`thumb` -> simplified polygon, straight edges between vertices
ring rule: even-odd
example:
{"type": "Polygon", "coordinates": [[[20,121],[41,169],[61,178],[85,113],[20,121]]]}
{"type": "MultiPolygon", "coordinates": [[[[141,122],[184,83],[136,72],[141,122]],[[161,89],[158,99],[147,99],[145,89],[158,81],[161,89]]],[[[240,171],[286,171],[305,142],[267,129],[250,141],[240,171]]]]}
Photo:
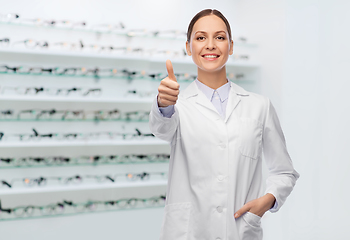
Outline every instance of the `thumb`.
{"type": "Polygon", "coordinates": [[[168,59],[166,62],[166,66],[168,74],[169,79],[170,79],[177,82],[176,78],[174,74],[173,67],[171,61],[168,59]]]}
{"type": "Polygon", "coordinates": [[[247,206],[245,205],[237,211],[234,215],[234,218],[237,218],[241,216],[245,213],[249,211],[251,209],[247,206]]]}

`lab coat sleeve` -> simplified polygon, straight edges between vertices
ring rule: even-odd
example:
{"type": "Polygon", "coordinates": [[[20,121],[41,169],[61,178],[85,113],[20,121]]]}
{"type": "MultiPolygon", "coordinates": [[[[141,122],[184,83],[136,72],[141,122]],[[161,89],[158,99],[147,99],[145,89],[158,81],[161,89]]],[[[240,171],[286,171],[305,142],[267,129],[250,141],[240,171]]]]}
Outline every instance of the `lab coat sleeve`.
{"type": "Polygon", "coordinates": [[[179,121],[178,111],[176,110],[176,106],[174,106],[174,113],[169,117],[163,116],[163,115],[159,110],[158,104],[157,101],[157,96],[153,101],[152,105],[149,118],[149,126],[152,133],[157,137],[170,143],[171,143],[174,137],[179,121]]]}
{"type": "Polygon", "coordinates": [[[269,211],[272,212],[277,212],[285,202],[287,197],[289,196],[295,185],[296,181],[300,176],[298,172],[294,169],[292,161],[288,153],[285,140],[276,111],[270,100],[267,97],[267,113],[266,115],[263,133],[263,140],[262,142],[265,161],[269,172],[266,182],[266,189],[265,194],[270,193],[277,199],[274,205],[269,211]]]}

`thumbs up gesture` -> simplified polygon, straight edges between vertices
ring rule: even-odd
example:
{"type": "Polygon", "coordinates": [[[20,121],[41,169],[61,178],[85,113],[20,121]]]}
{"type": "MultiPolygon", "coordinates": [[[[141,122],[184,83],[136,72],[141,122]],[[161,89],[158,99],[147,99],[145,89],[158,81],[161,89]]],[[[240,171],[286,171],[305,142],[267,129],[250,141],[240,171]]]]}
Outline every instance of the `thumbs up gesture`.
{"type": "Polygon", "coordinates": [[[158,106],[161,107],[166,107],[171,105],[175,105],[176,102],[178,98],[180,85],[178,84],[175,76],[174,73],[172,64],[170,60],[166,60],[166,66],[168,74],[168,77],[164,78],[161,82],[158,88],[158,106]]]}

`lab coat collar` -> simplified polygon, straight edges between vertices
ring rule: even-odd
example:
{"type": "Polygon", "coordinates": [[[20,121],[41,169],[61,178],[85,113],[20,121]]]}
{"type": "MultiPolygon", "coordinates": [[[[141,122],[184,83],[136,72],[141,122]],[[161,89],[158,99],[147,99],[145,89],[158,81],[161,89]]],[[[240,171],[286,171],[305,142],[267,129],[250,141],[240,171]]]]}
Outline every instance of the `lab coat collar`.
{"type": "MultiPolygon", "coordinates": [[[[230,88],[231,85],[229,80],[227,78],[227,83],[216,89],[216,91],[218,94],[221,102],[223,102],[226,100],[227,100],[229,94],[230,88]]],[[[214,94],[215,90],[200,82],[198,79],[194,80],[196,82],[197,86],[207,97],[209,99],[212,101],[212,99],[214,96],[214,94]]]]}
{"type": "MultiPolygon", "coordinates": [[[[183,95],[186,99],[192,97],[197,96],[200,90],[198,88],[195,81],[194,81],[184,90],[183,95]]],[[[231,92],[237,95],[245,96],[249,96],[249,94],[248,92],[238,85],[232,82],[231,83],[230,94],[231,92]]]]}
{"type": "MultiPolygon", "coordinates": [[[[195,98],[195,100],[196,104],[201,105],[200,106],[199,110],[202,111],[205,116],[212,119],[213,120],[217,119],[218,115],[220,116],[220,115],[217,111],[214,106],[201,90],[200,91],[195,81],[194,81],[184,90],[183,95],[185,99],[194,98],[195,98]],[[202,108],[204,107],[205,109],[202,108]]],[[[232,82],[231,81],[231,86],[227,104],[226,108],[225,121],[226,123],[233,111],[239,103],[241,101],[241,97],[244,96],[249,96],[249,93],[241,87],[236,84],[232,82]]]]}

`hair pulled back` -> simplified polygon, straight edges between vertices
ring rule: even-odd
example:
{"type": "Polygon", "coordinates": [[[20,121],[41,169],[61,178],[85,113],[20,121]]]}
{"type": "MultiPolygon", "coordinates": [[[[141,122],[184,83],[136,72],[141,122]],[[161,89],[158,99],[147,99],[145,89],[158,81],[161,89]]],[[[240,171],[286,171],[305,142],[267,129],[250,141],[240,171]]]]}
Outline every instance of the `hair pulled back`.
{"type": "Polygon", "coordinates": [[[194,24],[201,18],[210,15],[215,15],[223,20],[226,26],[228,32],[229,38],[230,43],[232,39],[230,24],[223,14],[219,11],[215,9],[204,9],[196,14],[191,21],[188,27],[187,36],[187,40],[190,44],[190,40],[194,24]]]}

